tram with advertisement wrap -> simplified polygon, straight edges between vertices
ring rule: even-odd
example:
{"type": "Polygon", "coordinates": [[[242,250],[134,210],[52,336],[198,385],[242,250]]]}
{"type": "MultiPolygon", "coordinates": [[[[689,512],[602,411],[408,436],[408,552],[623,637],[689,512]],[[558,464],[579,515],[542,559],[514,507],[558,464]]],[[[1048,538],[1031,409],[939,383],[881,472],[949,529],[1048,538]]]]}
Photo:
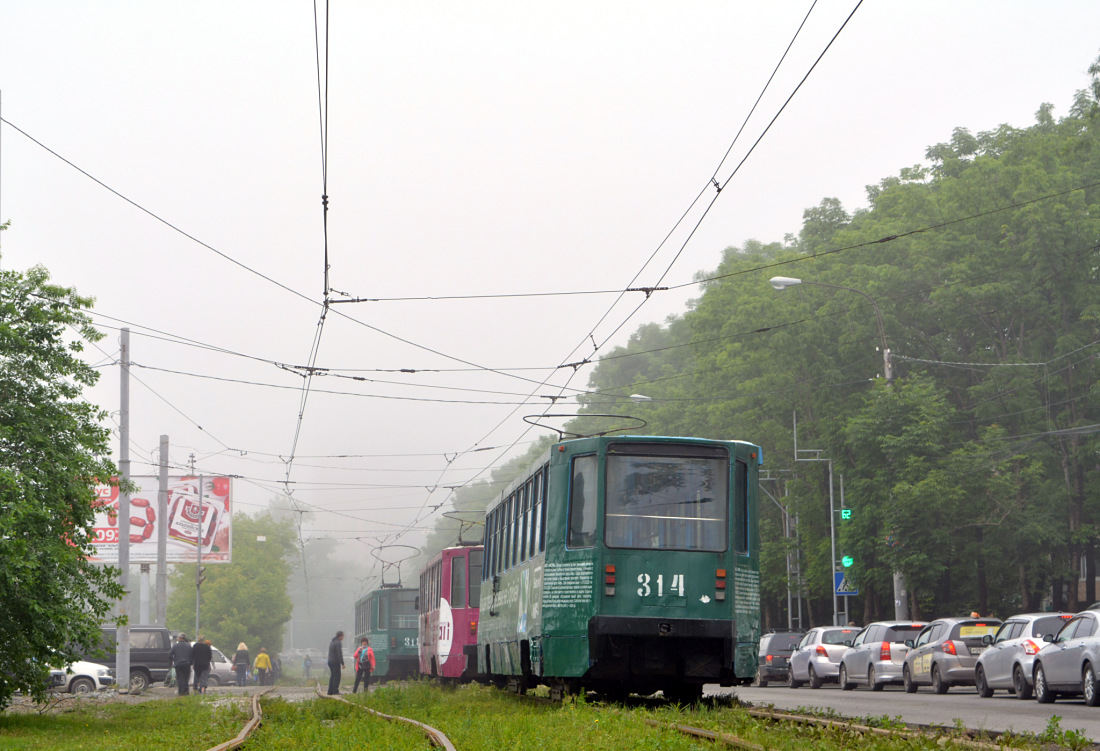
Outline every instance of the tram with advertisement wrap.
{"type": "Polygon", "coordinates": [[[419,670],[421,674],[446,680],[470,680],[477,675],[477,637],[483,556],[483,548],[480,544],[447,548],[438,553],[421,571],[418,603],[419,619],[419,670]]]}
{"type": "Polygon", "coordinates": [[[611,697],[660,691],[675,701],[692,701],[701,696],[703,684],[747,685],[755,675],[761,626],[759,593],[758,476],[763,451],[748,442],[649,436],[602,436],[557,442],[529,471],[517,478],[487,510],[483,575],[477,641],[478,670],[495,683],[521,692],[537,684],[549,685],[554,695],[592,689],[611,697]]]}
{"type": "Polygon", "coordinates": [[[367,637],[375,654],[376,666],[371,680],[392,680],[416,675],[418,670],[418,631],[416,605],[418,590],[411,588],[402,588],[396,584],[382,584],[380,588],[373,591],[358,600],[355,605],[355,636],[352,649],[358,648],[362,637],[367,637]]]}

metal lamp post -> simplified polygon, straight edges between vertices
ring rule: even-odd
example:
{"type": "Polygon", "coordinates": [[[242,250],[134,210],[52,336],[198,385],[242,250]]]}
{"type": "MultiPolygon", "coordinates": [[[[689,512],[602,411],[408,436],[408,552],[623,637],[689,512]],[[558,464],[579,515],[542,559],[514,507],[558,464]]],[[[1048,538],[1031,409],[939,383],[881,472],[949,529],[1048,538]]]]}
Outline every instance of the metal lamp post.
{"type": "MultiPolygon", "coordinates": [[[[769,279],[770,284],[778,291],[782,291],[791,286],[806,284],[847,291],[860,295],[871,303],[875,313],[883,359],[884,375],[888,385],[893,382],[894,377],[890,351],[887,343],[881,311],[876,300],[865,292],[855,288],[839,285],[804,280],[797,278],[779,276],[769,279]]],[[[895,616],[897,620],[908,620],[908,611],[906,585],[903,572],[895,571],[893,577],[895,616]]]]}

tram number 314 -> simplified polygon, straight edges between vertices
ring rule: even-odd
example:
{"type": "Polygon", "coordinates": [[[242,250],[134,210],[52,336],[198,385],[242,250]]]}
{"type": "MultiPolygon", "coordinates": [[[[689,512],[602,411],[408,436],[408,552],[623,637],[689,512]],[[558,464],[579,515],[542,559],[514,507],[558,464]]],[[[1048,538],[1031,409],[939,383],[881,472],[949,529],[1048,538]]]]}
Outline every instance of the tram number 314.
{"type": "MultiPolygon", "coordinates": [[[[656,575],[655,583],[649,574],[643,573],[638,576],[638,582],[641,586],[637,590],[639,597],[647,597],[654,594],[659,597],[665,595],[665,579],[663,574],[656,575]],[[655,593],[654,588],[653,584],[655,584],[655,593]]],[[[684,596],[684,576],[681,574],[674,574],[671,578],[668,590],[668,594],[675,594],[681,597],[684,596]]]]}

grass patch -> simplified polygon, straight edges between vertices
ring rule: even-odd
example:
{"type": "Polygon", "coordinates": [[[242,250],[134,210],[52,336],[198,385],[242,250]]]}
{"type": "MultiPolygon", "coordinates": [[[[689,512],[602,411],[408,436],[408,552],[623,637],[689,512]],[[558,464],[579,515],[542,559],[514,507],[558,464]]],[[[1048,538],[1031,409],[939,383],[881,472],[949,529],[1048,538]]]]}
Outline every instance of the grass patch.
{"type": "Polygon", "coordinates": [[[211,747],[235,736],[249,716],[237,707],[223,702],[217,707],[212,699],[204,700],[196,696],[192,699],[155,700],[137,704],[93,704],[85,702],[48,714],[0,714],[0,749],[59,749],[89,751],[108,748],[121,750],[146,751],[151,748],[180,751],[211,747]]]}

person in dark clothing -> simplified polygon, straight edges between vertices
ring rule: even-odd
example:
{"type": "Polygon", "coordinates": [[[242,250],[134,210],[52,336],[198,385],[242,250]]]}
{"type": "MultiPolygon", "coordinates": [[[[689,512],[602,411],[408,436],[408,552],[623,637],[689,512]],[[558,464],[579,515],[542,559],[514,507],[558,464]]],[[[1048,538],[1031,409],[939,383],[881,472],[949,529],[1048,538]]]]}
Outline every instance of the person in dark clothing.
{"type": "Polygon", "coordinates": [[[240,687],[244,687],[246,682],[246,675],[251,664],[250,654],[245,643],[241,641],[234,656],[232,666],[236,672],[237,684],[240,687]]]}
{"type": "Polygon", "coordinates": [[[212,646],[200,636],[192,647],[191,661],[195,693],[205,693],[211,667],[212,653],[212,646]]]}
{"type": "Polygon", "coordinates": [[[308,652],[304,657],[303,662],[304,676],[306,680],[310,680],[311,676],[312,660],[308,652]]]}
{"type": "Polygon", "coordinates": [[[330,642],[327,663],[330,670],[330,677],[327,695],[336,695],[340,693],[339,689],[341,680],[341,670],[344,665],[344,660],[342,643],[344,636],[344,631],[337,631],[332,641],[330,642]]]}
{"type": "Polygon", "coordinates": [[[175,670],[179,695],[187,695],[189,691],[192,653],[192,647],[185,634],[180,633],[177,642],[171,649],[171,661],[175,670]]]}

